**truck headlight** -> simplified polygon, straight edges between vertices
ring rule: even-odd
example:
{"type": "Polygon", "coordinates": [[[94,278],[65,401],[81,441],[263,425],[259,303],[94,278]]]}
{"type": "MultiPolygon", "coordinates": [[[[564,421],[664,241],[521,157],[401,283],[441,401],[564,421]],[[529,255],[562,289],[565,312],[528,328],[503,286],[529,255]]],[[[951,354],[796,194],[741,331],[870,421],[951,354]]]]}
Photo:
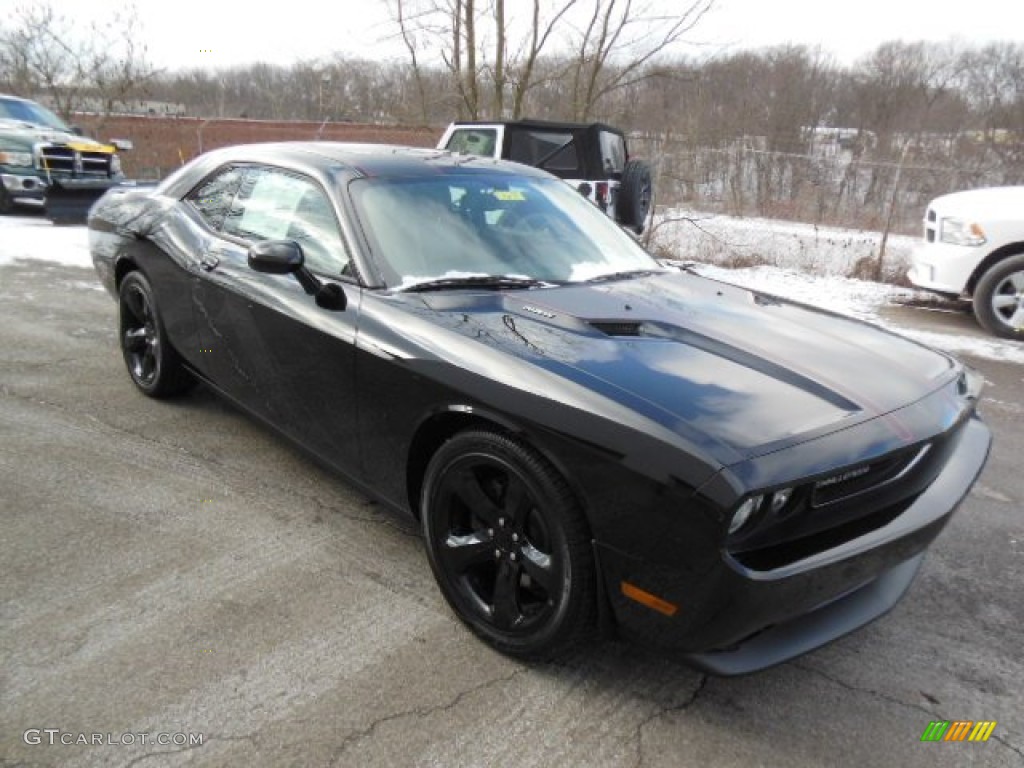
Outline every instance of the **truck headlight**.
{"type": "Polygon", "coordinates": [[[115,176],[120,175],[122,171],[122,167],[120,158],[117,154],[113,154],[110,159],[110,175],[115,176]]]}
{"type": "Polygon", "coordinates": [[[0,164],[4,164],[12,166],[24,166],[31,167],[33,164],[33,156],[31,152],[12,151],[6,150],[0,150],[0,164]]]}
{"type": "Polygon", "coordinates": [[[940,240],[946,243],[965,246],[977,246],[986,242],[985,234],[981,227],[976,223],[954,217],[946,217],[941,220],[940,227],[940,240]]]}

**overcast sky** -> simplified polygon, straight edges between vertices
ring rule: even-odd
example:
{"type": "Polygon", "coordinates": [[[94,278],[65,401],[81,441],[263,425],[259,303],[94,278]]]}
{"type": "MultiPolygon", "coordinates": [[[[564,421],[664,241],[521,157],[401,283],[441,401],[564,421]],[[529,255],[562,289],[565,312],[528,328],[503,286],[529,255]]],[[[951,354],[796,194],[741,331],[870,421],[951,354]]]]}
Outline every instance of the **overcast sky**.
{"type": "MultiPolygon", "coordinates": [[[[371,58],[403,58],[383,0],[289,0],[264,4],[247,0],[136,0],[135,5],[142,20],[150,59],[156,66],[174,69],[195,66],[217,67],[262,60],[285,65],[302,58],[326,58],[335,52],[371,58]]],[[[736,0],[717,0],[714,10],[686,37],[689,44],[676,49],[682,53],[712,53],[728,50],[769,46],[792,42],[818,46],[844,63],[852,62],[882,42],[891,39],[944,41],[953,38],[966,42],[986,42],[992,40],[1024,40],[1024,25],[1018,0],[736,0]]],[[[54,7],[85,26],[97,15],[125,5],[123,0],[54,0],[54,7]]],[[[0,0],[0,20],[10,19],[10,12],[27,0],[0,0]]],[[[665,9],[684,7],[687,0],[663,0],[665,9]]],[[[506,0],[512,14],[528,0],[506,0]]]]}

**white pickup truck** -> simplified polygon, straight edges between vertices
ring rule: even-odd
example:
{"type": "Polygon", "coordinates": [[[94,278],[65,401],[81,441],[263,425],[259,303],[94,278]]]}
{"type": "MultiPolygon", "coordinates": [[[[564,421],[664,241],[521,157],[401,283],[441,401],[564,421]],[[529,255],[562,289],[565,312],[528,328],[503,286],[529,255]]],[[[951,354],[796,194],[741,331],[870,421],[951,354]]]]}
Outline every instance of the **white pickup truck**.
{"type": "Polygon", "coordinates": [[[972,300],[974,313],[980,324],[992,333],[1005,338],[1024,339],[1024,186],[985,188],[954,193],[935,198],[927,208],[924,221],[924,243],[913,252],[909,279],[915,286],[951,297],[965,297],[972,300]]]}

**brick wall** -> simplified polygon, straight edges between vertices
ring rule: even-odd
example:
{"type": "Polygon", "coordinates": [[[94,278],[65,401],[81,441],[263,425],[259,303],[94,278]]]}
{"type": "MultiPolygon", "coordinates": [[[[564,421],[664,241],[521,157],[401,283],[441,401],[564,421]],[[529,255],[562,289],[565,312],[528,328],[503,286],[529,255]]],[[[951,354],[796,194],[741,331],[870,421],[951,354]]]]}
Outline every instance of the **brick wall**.
{"type": "Polygon", "coordinates": [[[73,119],[87,134],[103,141],[115,138],[132,140],[134,149],[121,155],[126,175],[130,178],[161,178],[204,151],[235,144],[290,140],[322,140],[395,144],[427,147],[435,145],[441,134],[440,130],[424,127],[384,126],[347,123],[329,123],[323,126],[318,122],[211,119],[161,116],[102,116],[78,114],[73,119]]]}

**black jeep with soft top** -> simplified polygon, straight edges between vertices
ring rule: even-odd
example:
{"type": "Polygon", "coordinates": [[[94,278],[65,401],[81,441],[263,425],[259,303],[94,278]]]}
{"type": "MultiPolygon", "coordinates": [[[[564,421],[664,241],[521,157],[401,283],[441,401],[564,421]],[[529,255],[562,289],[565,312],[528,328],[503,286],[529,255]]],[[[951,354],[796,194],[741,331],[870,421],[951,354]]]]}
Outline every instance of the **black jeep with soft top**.
{"type": "Polygon", "coordinates": [[[630,157],[625,136],[621,130],[603,123],[574,123],[533,120],[466,122],[451,123],[441,139],[438,148],[460,153],[505,159],[540,168],[567,181],[622,225],[639,233],[643,231],[651,207],[653,186],[649,166],[644,162],[630,157]]]}

